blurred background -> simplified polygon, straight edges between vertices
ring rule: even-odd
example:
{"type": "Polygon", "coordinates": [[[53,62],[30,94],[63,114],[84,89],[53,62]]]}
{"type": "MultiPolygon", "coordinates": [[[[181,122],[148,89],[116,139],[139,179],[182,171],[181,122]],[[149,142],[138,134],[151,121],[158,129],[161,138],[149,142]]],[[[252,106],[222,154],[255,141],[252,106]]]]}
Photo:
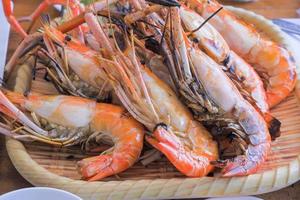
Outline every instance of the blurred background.
{"type": "Polygon", "coordinates": [[[222,0],[219,2],[221,2],[226,5],[232,5],[255,11],[256,13],[261,14],[268,18],[274,19],[275,18],[292,18],[299,17],[296,10],[300,8],[300,0],[222,0]]]}

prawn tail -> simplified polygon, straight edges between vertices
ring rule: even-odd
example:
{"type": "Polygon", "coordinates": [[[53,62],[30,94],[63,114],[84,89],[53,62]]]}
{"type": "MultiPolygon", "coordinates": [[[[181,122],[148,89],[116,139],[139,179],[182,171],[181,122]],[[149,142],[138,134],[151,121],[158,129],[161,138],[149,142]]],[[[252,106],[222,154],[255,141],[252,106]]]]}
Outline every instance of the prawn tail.
{"type": "Polygon", "coordinates": [[[269,132],[272,140],[274,140],[278,137],[280,137],[281,133],[280,129],[281,125],[281,122],[276,118],[269,113],[264,113],[264,118],[267,123],[269,132]]]}
{"type": "Polygon", "coordinates": [[[83,177],[89,181],[93,181],[102,179],[105,177],[115,174],[113,170],[110,166],[112,164],[113,160],[112,156],[110,155],[99,155],[101,156],[96,156],[88,158],[86,158],[78,162],[78,166],[81,173],[83,177]]]}
{"type": "Polygon", "coordinates": [[[129,167],[135,163],[131,162],[126,159],[126,157],[121,157],[115,154],[107,154],[105,155],[101,155],[88,158],[82,160],[78,162],[79,169],[83,177],[89,181],[93,181],[100,180],[106,177],[117,174],[125,170],[129,167]]]}

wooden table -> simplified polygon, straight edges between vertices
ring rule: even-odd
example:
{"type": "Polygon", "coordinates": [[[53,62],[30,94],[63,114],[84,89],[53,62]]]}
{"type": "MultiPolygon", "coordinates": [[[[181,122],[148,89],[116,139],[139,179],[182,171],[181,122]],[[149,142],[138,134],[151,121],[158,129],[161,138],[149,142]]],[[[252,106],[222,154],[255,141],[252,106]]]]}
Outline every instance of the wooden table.
{"type": "MultiPolygon", "coordinates": [[[[265,16],[269,18],[283,18],[285,17],[289,18],[293,17],[297,17],[296,9],[300,8],[300,0],[259,0],[253,3],[237,3],[231,0],[223,0],[222,2],[225,4],[245,8],[256,12],[265,16]]],[[[21,188],[28,187],[33,186],[23,178],[18,173],[12,164],[8,157],[6,150],[4,141],[4,137],[0,136],[0,194],[4,193],[21,188]]],[[[263,195],[259,196],[267,200],[284,199],[300,199],[300,182],[285,189],[275,192],[263,195]]],[[[15,2],[15,16],[27,15],[31,13],[37,6],[41,0],[36,0],[24,1],[19,0],[15,2]]],[[[19,43],[20,39],[16,33],[12,32],[10,35],[10,41],[8,51],[8,57],[10,57],[16,47],[19,43]]],[[[49,13],[53,14],[55,12],[50,9],[49,13]]]]}

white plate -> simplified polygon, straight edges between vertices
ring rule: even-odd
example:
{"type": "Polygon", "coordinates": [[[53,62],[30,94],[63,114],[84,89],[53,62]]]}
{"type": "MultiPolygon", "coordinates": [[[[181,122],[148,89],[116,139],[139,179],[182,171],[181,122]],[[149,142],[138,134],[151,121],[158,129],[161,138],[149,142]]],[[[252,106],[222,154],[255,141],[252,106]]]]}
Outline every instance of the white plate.
{"type": "Polygon", "coordinates": [[[241,196],[237,197],[232,197],[216,198],[210,198],[206,200],[263,200],[263,199],[255,197],[249,196],[241,196]]]}
{"type": "Polygon", "coordinates": [[[45,187],[32,187],[30,188],[26,188],[13,191],[0,196],[0,200],[82,200],[82,199],[72,193],[57,189],[45,187]]]}

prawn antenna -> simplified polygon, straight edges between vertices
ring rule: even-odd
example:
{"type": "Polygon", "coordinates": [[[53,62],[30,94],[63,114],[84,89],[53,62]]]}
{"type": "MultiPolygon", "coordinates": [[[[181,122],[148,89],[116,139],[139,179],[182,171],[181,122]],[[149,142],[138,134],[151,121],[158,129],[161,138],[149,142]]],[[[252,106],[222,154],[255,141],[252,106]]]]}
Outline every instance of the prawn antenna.
{"type": "Polygon", "coordinates": [[[219,9],[212,14],[206,19],[205,18],[204,22],[200,24],[200,26],[193,30],[187,35],[190,36],[195,32],[196,32],[202,28],[207,22],[217,14],[224,8],[222,7],[219,8],[219,9]]]}
{"type": "Polygon", "coordinates": [[[181,6],[179,2],[175,0],[145,0],[151,3],[160,5],[168,7],[179,7],[181,6]]]}
{"type": "MultiPolygon", "coordinates": [[[[160,47],[162,45],[164,37],[165,37],[165,35],[167,24],[169,20],[171,13],[169,8],[165,21],[165,24],[163,28],[162,36],[160,42],[160,47]]],[[[171,24],[171,21],[170,22],[171,24]]]]}
{"type": "Polygon", "coordinates": [[[50,25],[50,18],[49,14],[42,14],[41,17],[41,22],[43,26],[48,25],[50,25]]]}

